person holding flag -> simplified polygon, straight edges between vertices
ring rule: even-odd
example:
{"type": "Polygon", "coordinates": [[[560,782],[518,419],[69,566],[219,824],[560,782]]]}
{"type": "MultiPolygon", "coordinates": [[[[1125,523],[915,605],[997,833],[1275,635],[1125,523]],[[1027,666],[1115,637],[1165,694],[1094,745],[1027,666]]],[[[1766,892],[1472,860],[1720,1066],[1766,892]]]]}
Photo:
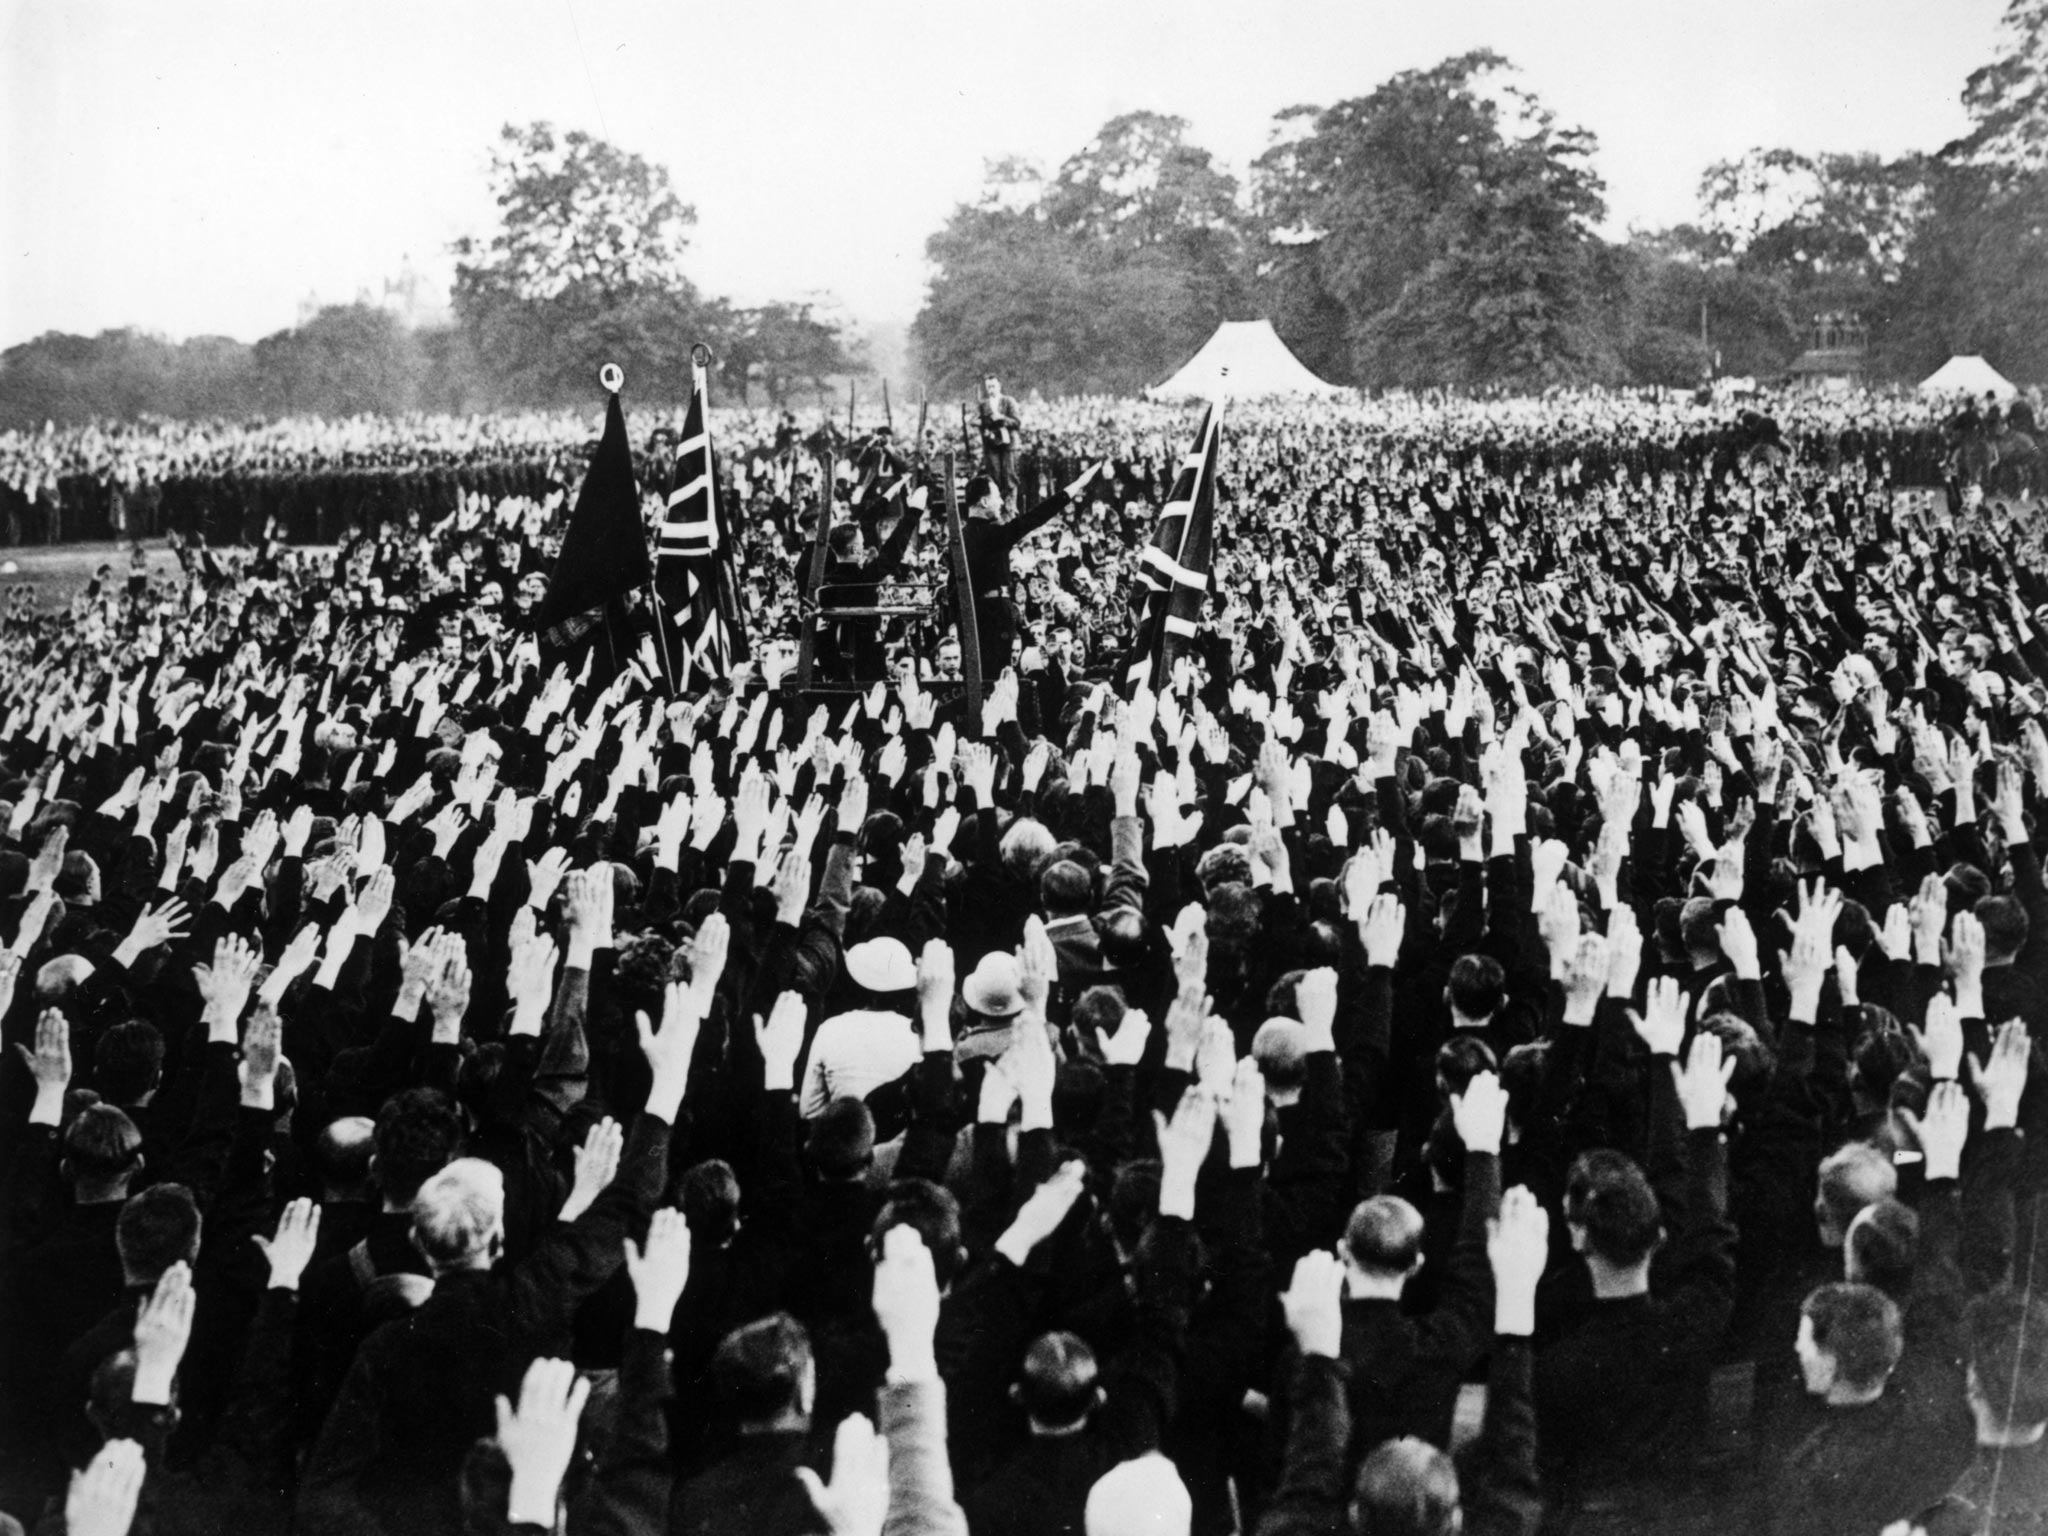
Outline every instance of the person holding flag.
{"type": "Polygon", "coordinates": [[[967,517],[962,534],[972,594],[982,676],[995,678],[1009,663],[1019,629],[1016,605],[1010,595],[1010,556],[1017,544],[1076,504],[1104,466],[1098,463],[1082,473],[1075,481],[1028,512],[1004,522],[1003,489],[988,475],[975,475],[966,488],[967,517]]]}

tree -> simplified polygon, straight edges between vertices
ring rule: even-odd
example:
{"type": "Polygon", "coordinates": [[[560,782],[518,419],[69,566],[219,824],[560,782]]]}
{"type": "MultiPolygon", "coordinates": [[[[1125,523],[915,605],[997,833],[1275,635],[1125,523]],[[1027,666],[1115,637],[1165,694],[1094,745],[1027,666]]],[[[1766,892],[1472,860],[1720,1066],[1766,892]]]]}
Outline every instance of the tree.
{"type": "Polygon", "coordinates": [[[1624,363],[1633,381],[1678,386],[1696,384],[1706,371],[1739,376],[1776,376],[1803,346],[1803,334],[1785,286],[1778,278],[1739,267],[1727,256],[1724,245],[1695,226],[1681,226],[1676,230],[1637,236],[1612,254],[1623,272],[1623,289],[1611,307],[1624,363]]]}
{"type": "Polygon", "coordinates": [[[504,127],[489,173],[500,222],[487,241],[459,240],[454,300],[457,323],[505,399],[522,404],[589,399],[599,365],[616,360],[642,397],[687,393],[691,344],[722,342],[725,313],[701,300],[682,267],[696,212],[675,193],[665,169],[577,130],[559,136],[548,123],[504,127]]]}
{"type": "Polygon", "coordinates": [[[1928,205],[1927,165],[1920,156],[1908,156],[1889,162],[1869,153],[1808,155],[1782,148],[1753,150],[1736,161],[1716,163],[1705,172],[1700,187],[1703,226],[1720,237],[1733,260],[1750,270],[1780,276],[1799,304],[1821,308],[1874,308],[1882,305],[1881,290],[1897,280],[1928,205]]]}
{"type": "Polygon", "coordinates": [[[1928,209],[1907,252],[1885,341],[1886,364],[1902,377],[1923,374],[1957,352],[1981,353],[2010,377],[2022,380],[2048,378],[2048,0],[2010,0],[2002,22],[2000,54],[1968,77],[1961,95],[1973,130],[1931,159],[1928,209]]]}
{"type": "Polygon", "coordinates": [[[1595,142],[1585,131],[1559,127],[1538,99],[1514,83],[1508,61],[1482,49],[1394,77],[1369,94],[1319,111],[1293,106],[1276,120],[1276,141],[1254,168],[1254,200],[1265,245],[1260,268],[1285,273],[1293,292],[1313,297],[1304,311],[1329,313],[1324,297],[1344,313],[1354,379],[1370,385],[1504,384],[1534,387],[1615,377],[1621,369],[1594,305],[1594,224],[1604,212],[1603,187],[1589,165],[1595,142]],[[1311,260],[1314,282],[1298,268],[1311,260]]]}
{"type": "Polygon", "coordinates": [[[1322,108],[1297,104],[1275,114],[1268,149],[1252,163],[1249,180],[1250,222],[1256,233],[1254,283],[1262,311],[1305,365],[1324,379],[1345,380],[1352,376],[1347,311],[1323,282],[1319,245],[1328,232],[1319,222],[1321,200],[1327,190],[1324,144],[1313,141],[1322,108]]]}
{"type": "Polygon", "coordinates": [[[1885,336],[1900,314],[1901,280],[1931,208],[1932,162],[1916,154],[1889,161],[1867,154],[1811,154],[1781,147],[1755,149],[1708,167],[1699,182],[1699,221],[1633,237],[1627,249],[1631,265],[1630,303],[1622,320],[1624,354],[1636,379],[1673,372],[1678,354],[1675,344],[1653,332],[1694,333],[1704,316],[1717,371],[1736,375],[1777,376],[1809,340],[1805,319],[1821,312],[1848,312],[1862,317],[1872,337],[1871,361],[1881,371],[1890,352],[1885,336]]]}
{"type": "Polygon", "coordinates": [[[828,376],[855,371],[857,366],[838,329],[817,316],[811,303],[775,303],[740,313],[721,365],[736,387],[744,390],[750,383],[759,382],[775,406],[785,406],[798,388],[820,389],[828,376]]]}
{"type": "Polygon", "coordinates": [[[1305,366],[1320,377],[1334,381],[1347,381],[1352,375],[1348,319],[1344,306],[1324,285],[1313,246],[1282,246],[1271,249],[1255,280],[1258,307],[1305,366]]]}
{"type": "Polygon", "coordinates": [[[1156,381],[1184,360],[1218,324],[1248,307],[1235,181],[1215,167],[1208,152],[1185,142],[1186,122],[1154,113],[1132,113],[1111,120],[1047,182],[1031,163],[1012,157],[989,162],[979,200],[961,207],[926,243],[933,276],[910,337],[925,377],[937,389],[971,389],[987,370],[1052,391],[1132,390],[1156,381]]]}
{"type": "Polygon", "coordinates": [[[125,418],[145,414],[187,418],[244,416],[265,408],[251,347],[229,338],[203,335],[175,345],[161,336],[121,327],[92,337],[50,332],[0,353],[0,430],[39,427],[45,420],[67,425],[95,418],[125,418]]]}
{"type": "Polygon", "coordinates": [[[934,270],[925,303],[913,323],[911,340],[927,383],[934,390],[972,390],[988,369],[1050,389],[1079,388],[1086,365],[1084,335],[1092,321],[1090,283],[1079,241],[1052,229],[1033,209],[1020,212],[987,206],[961,208],[926,244],[934,270]]]}
{"type": "Polygon", "coordinates": [[[2048,379],[2048,172],[2014,176],[2002,167],[1944,164],[1935,179],[1931,211],[1914,244],[1896,292],[1893,319],[1885,332],[1883,352],[1886,370],[1903,379],[1923,376],[1955,353],[1980,353],[2009,377],[2022,381],[2048,379]]]}
{"type": "Polygon", "coordinates": [[[376,412],[395,413],[413,409],[426,362],[412,336],[391,313],[369,304],[325,307],[302,326],[274,333],[255,344],[255,363],[267,398],[279,412],[337,416],[376,412]]]}
{"type": "Polygon", "coordinates": [[[645,291],[688,289],[682,261],[697,214],[674,193],[665,169],[577,130],[558,138],[551,125],[537,122],[524,127],[505,125],[489,171],[501,223],[484,245],[467,238],[457,242],[456,296],[505,295],[527,302],[541,302],[579,291],[614,300],[645,291]]]}
{"type": "Polygon", "coordinates": [[[1967,77],[1962,99],[1975,124],[1971,133],[1944,152],[1944,158],[2022,175],[2048,170],[2048,0],[2010,0],[2001,24],[2004,46],[1999,56],[1967,77]]]}
{"type": "Polygon", "coordinates": [[[1186,120],[1153,112],[1134,112],[1115,117],[1062,166],[1044,195],[1043,212],[1051,226],[1113,251],[1128,252],[1173,247],[1195,254],[1235,245],[1239,229],[1235,179],[1216,168],[1209,152],[1186,142],[1186,120]]]}

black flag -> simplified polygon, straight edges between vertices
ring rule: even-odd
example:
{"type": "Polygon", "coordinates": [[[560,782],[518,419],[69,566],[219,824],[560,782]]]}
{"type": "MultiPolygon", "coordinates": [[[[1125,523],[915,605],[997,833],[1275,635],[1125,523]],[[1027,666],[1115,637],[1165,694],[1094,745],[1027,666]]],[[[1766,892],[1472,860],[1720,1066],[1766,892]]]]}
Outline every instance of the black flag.
{"type": "Polygon", "coordinates": [[[648,585],[653,574],[621,405],[616,393],[610,395],[603,434],[587,471],[551,575],[547,592],[534,617],[543,645],[559,650],[569,647],[601,624],[606,605],[648,585]]]}

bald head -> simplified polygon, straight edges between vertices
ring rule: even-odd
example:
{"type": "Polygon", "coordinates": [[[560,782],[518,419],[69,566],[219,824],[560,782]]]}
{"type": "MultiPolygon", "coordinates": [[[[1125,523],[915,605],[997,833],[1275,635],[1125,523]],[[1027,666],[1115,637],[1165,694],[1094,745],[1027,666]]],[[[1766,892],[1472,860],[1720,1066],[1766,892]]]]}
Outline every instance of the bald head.
{"type": "Polygon", "coordinates": [[[1353,1265],[1370,1276],[1389,1278],[1409,1274],[1419,1258],[1424,1225],[1420,1213],[1406,1200],[1393,1196],[1377,1196],[1358,1204],[1349,1220],[1344,1240],[1344,1252],[1353,1265]]]}
{"type": "Polygon", "coordinates": [[[375,1149],[375,1122],[363,1115],[337,1118],[322,1129],[317,1139],[315,1153],[319,1175],[327,1198],[333,1200],[364,1200],[370,1198],[372,1187],[371,1170],[375,1149]]]}
{"type": "Polygon", "coordinates": [[[36,1002],[43,1006],[57,1006],[67,1002],[94,973],[93,964],[80,954],[68,953],[52,957],[37,970],[34,983],[36,1002]]]}

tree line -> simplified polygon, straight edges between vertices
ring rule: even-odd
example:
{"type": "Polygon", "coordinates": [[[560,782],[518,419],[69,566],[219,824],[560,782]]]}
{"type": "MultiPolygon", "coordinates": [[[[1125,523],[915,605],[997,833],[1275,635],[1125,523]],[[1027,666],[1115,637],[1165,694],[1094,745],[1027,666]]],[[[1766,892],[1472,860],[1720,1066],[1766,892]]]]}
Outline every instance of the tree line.
{"type": "Polygon", "coordinates": [[[979,199],[958,208],[926,246],[934,274],[911,340],[933,388],[966,388],[988,368],[1051,390],[1131,390],[1159,380],[1188,356],[1222,320],[1265,316],[1308,365],[1329,379],[1364,386],[1536,389],[1569,384],[1694,385],[1712,374],[1777,376],[1807,346],[1818,315],[1856,317],[1874,377],[1915,380],[1956,352],[1980,352],[2017,379],[2048,376],[2048,0],[2011,0],[1998,56],[1964,84],[1972,132],[1936,152],[1897,158],[1762,147],[1704,172],[1695,221],[1612,241],[1597,232],[1607,212],[1592,133],[1560,124],[1502,57],[1482,49],[1397,75],[1357,99],[1284,109],[1242,187],[1171,115],[1140,111],[1115,117],[1049,178],[1016,158],[991,162],[979,199]]]}
{"type": "MultiPolygon", "coordinates": [[[[1313,370],[1356,386],[1532,389],[1581,384],[1693,385],[1712,375],[1779,375],[1810,340],[1816,315],[1855,316],[1874,377],[1911,381],[1956,352],[1982,352],[2012,378],[2048,380],[2048,0],[2010,0],[1998,55],[1964,82],[1972,132],[1935,152],[1893,158],[1763,147],[1704,172],[1694,221],[1609,241],[1593,134],[1558,122],[1502,57],[1482,49],[1398,75],[1352,100],[1283,109],[1243,184],[1189,137],[1185,120],[1148,110],[1116,116],[1050,176],[1014,156],[990,162],[982,190],[927,240],[931,282],[910,334],[915,369],[933,390],[967,390],[988,370],[1047,392],[1129,392],[1164,378],[1224,320],[1265,316],[1313,370]]],[[[451,323],[418,330],[371,303],[329,307],[252,345],[217,336],[175,342],[128,328],[89,337],[50,333],[0,354],[0,429],[95,417],[462,412],[588,402],[592,358],[619,361],[641,400],[679,400],[688,390],[692,344],[710,344],[720,395],[786,403],[862,365],[861,347],[817,305],[792,301],[745,308],[701,292],[687,274],[694,214],[662,167],[592,136],[537,123],[503,128],[489,170],[498,216],[489,235],[457,242],[451,323]]]]}
{"type": "Polygon", "coordinates": [[[816,303],[792,300],[745,308],[702,293],[687,275],[688,244],[697,215],[674,191],[667,169],[589,135],[538,123],[505,126],[493,151],[489,177],[499,216],[489,236],[457,242],[452,322],[418,329],[368,300],[328,307],[251,345],[216,335],[176,342],[128,327],[85,336],[51,332],[0,353],[0,429],[148,414],[184,418],[476,411],[589,403],[596,359],[618,361],[642,401],[681,400],[689,393],[692,345],[709,345],[720,396],[782,402],[862,366],[860,343],[816,303]]]}

